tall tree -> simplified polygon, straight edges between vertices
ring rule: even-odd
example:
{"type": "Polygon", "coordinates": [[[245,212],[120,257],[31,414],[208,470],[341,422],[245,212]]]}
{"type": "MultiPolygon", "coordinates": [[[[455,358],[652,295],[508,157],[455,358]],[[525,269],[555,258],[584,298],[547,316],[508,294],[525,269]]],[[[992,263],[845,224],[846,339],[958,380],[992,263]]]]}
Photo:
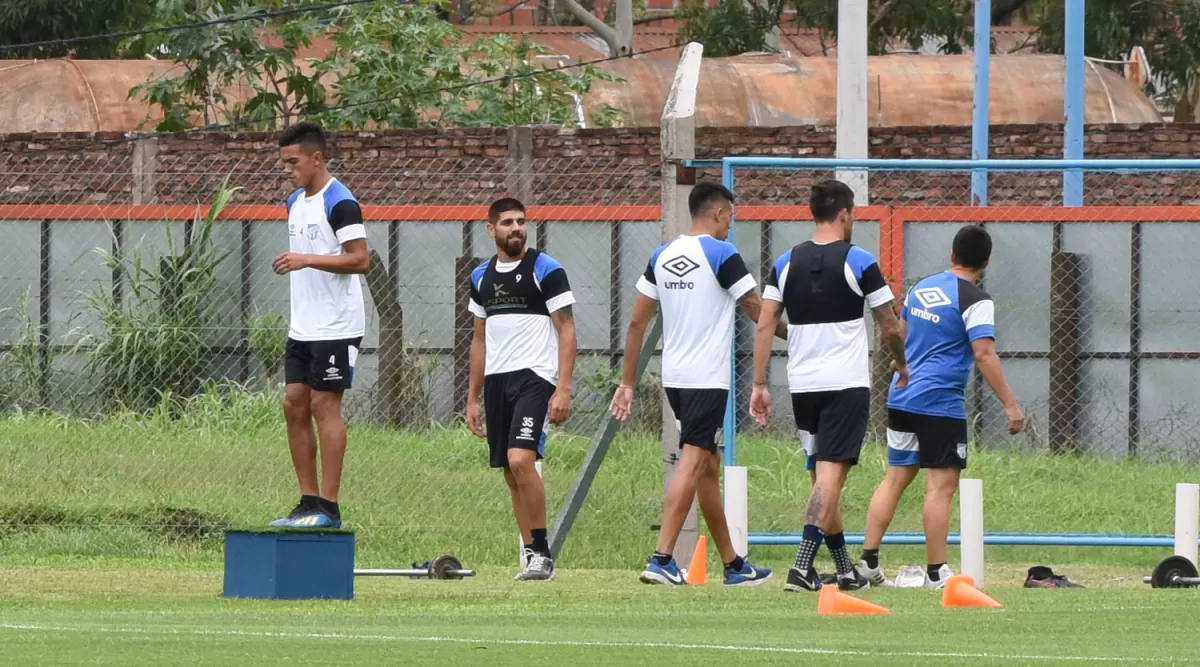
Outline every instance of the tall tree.
{"type": "MultiPolygon", "coordinates": [[[[147,0],[13,0],[0,3],[0,44],[20,44],[104,34],[126,30],[153,17],[153,8],[147,0]]],[[[55,44],[33,48],[0,51],[0,58],[13,59],[41,59],[68,56],[87,59],[105,59],[119,57],[122,53],[117,39],[106,39],[69,44],[55,44]]]]}
{"type": "MultiPolygon", "coordinates": [[[[1200,33],[1200,0],[1087,0],[1085,7],[1085,54],[1090,57],[1123,61],[1137,45],[1143,47],[1161,90],[1164,104],[1173,105],[1175,121],[1192,122],[1197,119],[1197,106],[1200,95],[1200,44],[1194,37],[1200,33]]],[[[1038,45],[1044,52],[1063,53],[1065,29],[1064,0],[1040,0],[1034,10],[1038,31],[1038,45]]]]}
{"type": "MultiPolygon", "coordinates": [[[[686,5],[682,15],[687,24],[680,34],[684,38],[705,43],[706,55],[727,56],[758,49],[765,43],[764,35],[784,20],[783,10],[789,6],[795,11],[790,20],[797,26],[816,30],[822,39],[832,43],[836,37],[838,0],[767,0],[749,8],[734,0],[715,7],[706,7],[702,1],[686,5]]],[[[939,42],[941,51],[947,53],[961,53],[963,40],[970,36],[965,16],[969,15],[973,2],[969,0],[868,0],[868,51],[874,55],[886,53],[889,44],[897,40],[905,41],[912,49],[921,49],[929,38],[939,42]]]]}
{"type": "MultiPolygon", "coordinates": [[[[578,102],[596,80],[614,78],[588,65],[564,71],[543,71],[536,58],[546,50],[526,39],[503,34],[473,40],[441,17],[448,6],[444,0],[417,0],[407,4],[380,2],[348,6],[317,14],[290,15],[266,21],[242,21],[156,35],[141,48],[168,54],[180,67],[135,87],[129,94],[161,109],[163,120],[155,129],[172,132],[200,125],[235,123],[240,129],[269,129],[283,126],[300,117],[313,117],[334,128],[398,127],[545,124],[578,125],[578,102]],[[324,57],[303,62],[296,55],[317,36],[331,41],[335,47],[324,57]]],[[[228,11],[220,4],[206,9],[206,16],[247,17],[262,9],[243,3],[228,11]]],[[[621,117],[604,108],[591,124],[619,123],[621,117]]],[[[184,0],[160,0],[160,4],[180,3],[184,0]]]]}

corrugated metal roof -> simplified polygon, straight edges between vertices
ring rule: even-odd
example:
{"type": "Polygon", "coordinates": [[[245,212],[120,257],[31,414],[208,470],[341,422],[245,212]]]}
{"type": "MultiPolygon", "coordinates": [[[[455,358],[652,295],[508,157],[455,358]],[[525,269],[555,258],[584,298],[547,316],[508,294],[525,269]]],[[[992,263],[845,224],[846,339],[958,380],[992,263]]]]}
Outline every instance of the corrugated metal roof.
{"type": "MultiPolygon", "coordinates": [[[[763,55],[703,60],[697,102],[697,124],[703,126],[831,126],[836,125],[837,58],[763,55]]],[[[973,107],[974,73],[972,56],[891,55],[868,58],[868,121],[871,126],[907,126],[970,125],[973,107]]],[[[991,63],[990,123],[995,124],[1062,123],[1065,60],[1062,56],[993,56],[991,63]]],[[[675,64],[658,59],[636,59],[611,62],[604,66],[625,80],[620,83],[596,82],[584,103],[591,113],[608,104],[629,111],[635,125],[657,125],[673,77],[675,64]]],[[[1085,123],[1141,123],[1162,121],[1152,104],[1134,85],[1112,70],[1088,67],[1085,73],[1086,92],[1085,123]]]]}

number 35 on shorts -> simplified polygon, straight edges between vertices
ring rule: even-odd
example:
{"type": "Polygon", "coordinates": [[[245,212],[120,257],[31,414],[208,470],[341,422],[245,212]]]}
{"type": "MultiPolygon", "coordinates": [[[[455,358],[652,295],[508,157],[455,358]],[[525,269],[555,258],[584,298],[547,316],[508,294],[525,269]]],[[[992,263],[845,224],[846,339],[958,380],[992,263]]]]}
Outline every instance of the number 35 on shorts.
{"type": "Polygon", "coordinates": [[[523,417],[521,423],[521,428],[517,439],[533,440],[533,432],[535,421],[533,417],[523,417]]]}

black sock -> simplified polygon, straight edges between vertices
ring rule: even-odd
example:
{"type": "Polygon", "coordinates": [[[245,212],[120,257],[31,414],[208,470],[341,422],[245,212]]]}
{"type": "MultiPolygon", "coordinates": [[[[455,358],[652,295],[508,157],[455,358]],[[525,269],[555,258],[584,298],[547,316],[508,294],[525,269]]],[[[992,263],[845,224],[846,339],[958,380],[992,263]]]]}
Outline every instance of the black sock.
{"type": "Polygon", "coordinates": [[[550,552],[547,537],[547,528],[536,528],[531,530],[532,542],[532,548],[536,554],[549,558],[550,552]]]}
{"type": "Polygon", "coordinates": [[[825,537],[823,531],[816,525],[809,524],[804,526],[802,543],[799,548],[795,562],[794,567],[805,575],[811,569],[817,552],[821,543],[825,537]]]}
{"type": "Polygon", "coordinates": [[[338,502],[331,501],[321,498],[319,501],[319,508],[332,518],[340,518],[340,511],[338,502]]]}
{"type": "Polygon", "coordinates": [[[745,563],[743,557],[739,556],[735,556],[735,558],[730,562],[725,564],[725,569],[730,569],[736,572],[740,572],[744,567],[745,563]]]}
{"type": "Polygon", "coordinates": [[[939,563],[935,564],[927,564],[927,573],[931,581],[939,581],[939,571],[941,567],[945,565],[945,563],[939,563]]]}
{"type": "Polygon", "coordinates": [[[879,549],[863,549],[861,553],[861,557],[869,568],[874,569],[878,568],[879,564],[879,549]]]}
{"type": "Polygon", "coordinates": [[[669,564],[673,557],[671,554],[664,553],[656,551],[653,555],[653,560],[659,565],[664,567],[669,564]]]}
{"type": "Polygon", "coordinates": [[[854,574],[853,565],[847,552],[845,545],[844,532],[825,535],[825,542],[835,563],[836,568],[838,575],[843,575],[854,574]]]}
{"type": "Polygon", "coordinates": [[[319,509],[321,500],[319,496],[311,495],[302,495],[299,504],[303,507],[309,509],[319,509]]]}

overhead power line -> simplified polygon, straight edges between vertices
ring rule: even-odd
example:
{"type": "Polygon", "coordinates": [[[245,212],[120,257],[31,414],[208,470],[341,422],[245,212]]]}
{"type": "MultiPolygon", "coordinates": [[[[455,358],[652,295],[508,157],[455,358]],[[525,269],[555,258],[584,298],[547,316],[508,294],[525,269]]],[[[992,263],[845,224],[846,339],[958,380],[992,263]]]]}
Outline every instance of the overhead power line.
{"type": "Polygon", "coordinates": [[[247,15],[223,17],[206,21],[119,32],[40,41],[20,44],[0,45],[0,52],[6,52],[52,46],[64,46],[102,40],[121,39],[145,35],[177,32],[213,26],[231,24],[249,21],[258,21],[301,14],[314,13],[350,6],[375,3],[383,0],[342,0],[338,2],[316,5],[310,5],[270,11],[262,11],[247,15]]]}

